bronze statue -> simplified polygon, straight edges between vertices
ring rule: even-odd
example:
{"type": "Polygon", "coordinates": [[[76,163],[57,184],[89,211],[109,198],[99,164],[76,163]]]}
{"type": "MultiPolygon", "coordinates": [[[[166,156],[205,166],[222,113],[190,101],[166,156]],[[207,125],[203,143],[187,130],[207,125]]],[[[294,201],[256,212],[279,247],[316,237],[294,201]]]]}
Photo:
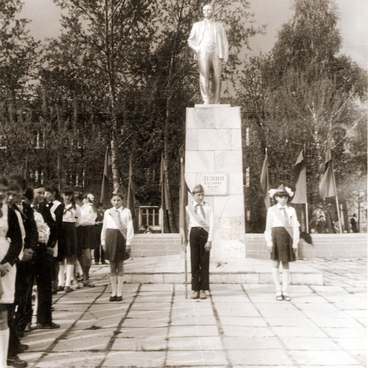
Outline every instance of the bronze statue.
{"type": "Polygon", "coordinates": [[[204,104],[216,104],[220,103],[222,64],[227,62],[228,58],[228,43],[225,31],[221,23],[216,22],[213,18],[213,7],[208,4],[203,7],[204,20],[195,23],[192,28],[188,41],[189,46],[195,53],[195,57],[198,61],[199,72],[200,76],[200,89],[204,104]]]}

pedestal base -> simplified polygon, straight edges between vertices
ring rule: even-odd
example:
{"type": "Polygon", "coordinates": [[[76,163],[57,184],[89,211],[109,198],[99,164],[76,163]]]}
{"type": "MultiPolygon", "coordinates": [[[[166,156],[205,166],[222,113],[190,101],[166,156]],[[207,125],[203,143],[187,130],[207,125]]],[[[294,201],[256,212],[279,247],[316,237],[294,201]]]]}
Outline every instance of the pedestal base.
{"type": "Polygon", "coordinates": [[[242,155],[241,123],[240,108],[227,105],[196,105],[196,108],[187,108],[186,119],[186,142],[185,165],[185,175],[187,183],[190,189],[200,182],[205,188],[205,201],[209,202],[214,208],[215,226],[215,232],[211,254],[211,258],[221,261],[232,259],[245,259],[245,230],[242,155]],[[215,182],[218,176],[219,181],[215,182]]]}

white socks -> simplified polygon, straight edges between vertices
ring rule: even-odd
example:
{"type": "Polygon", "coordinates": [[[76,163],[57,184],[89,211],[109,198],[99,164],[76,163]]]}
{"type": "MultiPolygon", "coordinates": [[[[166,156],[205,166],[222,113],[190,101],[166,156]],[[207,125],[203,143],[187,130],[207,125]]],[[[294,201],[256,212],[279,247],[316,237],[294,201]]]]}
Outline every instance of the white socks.
{"type": "Polygon", "coordinates": [[[290,282],[290,270],[285,270],[284,268],[282,275],[283,292],[287,292],[288,291],[288,287],[290,282]]]}
{"type": "Polygon", "coordinates": [[[0,368],[7,368],[7,356],[8,352],[9,336],[9,328],[5,329],[7,330],[0,330],[0,368]]]}
{"type": "Polygon", "coordinates": [[[118,276],[118,281],[117,296],[122,296],[123,282],[123,276],[118,276]]]}
{"type": "Polygon", "coordinates": [[[271,268],[272,272],[272,275],[273,279],[276,289],[276,291],[281,290],[280,282],[279,269],[273,268],[271,268]]]}
{"type": "Polygon", "coordinates": [[[117,294],[117,276],[110,276],[111,285],[112,293],[111,295],[114,296],[118,295],[117,294]]]}
{"type": "Polygon", "coordinates": [[[73,277],[74,269],[74,265],[68,265],[70,264],[66,265],[66,281],[65,286],[71,286],[71,281],[73,277]]]}
{"type": "Polygon", "coordinates": [[[58,281],[58,285],[64,287],[65,283],[65,266],[64,264],[60,264],[59,266],[58,281]]]}

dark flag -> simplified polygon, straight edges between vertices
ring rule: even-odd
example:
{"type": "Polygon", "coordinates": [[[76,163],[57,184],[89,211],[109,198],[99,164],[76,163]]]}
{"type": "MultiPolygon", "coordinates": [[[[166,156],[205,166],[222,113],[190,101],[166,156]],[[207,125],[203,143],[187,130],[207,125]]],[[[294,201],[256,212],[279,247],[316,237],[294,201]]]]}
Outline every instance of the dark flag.
{"type": "Polygon", "coordinates": [[[302,149],[299,155],[295,164],[294,171],[296,179],[295,190],[295,194],[292,203],[298,204],[303,203],[307,203],[307,192],[306,169],[306,163],[304,157],[304,150],[302,149]]]}
{"type": "Polygon", "coordinates": [[[325,198],[337,196],[336,184],[334,174],[333,164],[332,160],[331,151],[329,147],[328,147],[325,158],[325,171],[319,186],[320,197],[325,198]]]}
{"type": "Polygon", "coordinates": [[[265,153],[265,158],[263,164],[260,179],[261,187],[263,191],[265,205],[267,210],[270,206],[270,200],[269,193],[268,193],[270,189],[269,179],[268,164],[268,160],[267,147],[265,153]]]}
{"type": "Polygon", "coordinates": [[[130,156],[129,167],[129,179],[128,188],[127,203],[127,207],[131,212],[134,228],[136,231],[135,216],[135,195],[133,181],[132,161],[132,155],[130,156]]]}
{"type": "Polygon", "coordinates": [[[111,165],[111,158],[109,153],[109,149],[107,146],[106,148],[103,176],[101,191],[100,202],[101,203],[107,208],[110,204],[110,196],[111,196],[109,180],[109,168],[111,165]]]}

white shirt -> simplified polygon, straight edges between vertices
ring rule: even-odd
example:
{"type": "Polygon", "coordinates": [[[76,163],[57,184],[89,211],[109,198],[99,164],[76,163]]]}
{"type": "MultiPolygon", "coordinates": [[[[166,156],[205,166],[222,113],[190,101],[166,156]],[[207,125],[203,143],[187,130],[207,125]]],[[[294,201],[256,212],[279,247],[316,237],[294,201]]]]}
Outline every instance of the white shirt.
{"type": "Polygon", "coordinates": [[[276,204],[276,205],[269,208],[267,214],[266,229],[264,233],[267,243],[267,245],[270,249],[272,246],[272,227],[285,227],[282,221],[283,213],[282,209],[285,209],[287,215],[289,219],[289,224],[292,228],[293,238],[293,248],[297,248],[298,246],[300,236],[299,233],[299,227],[300,225],[297,219],[296,211],[293,207],[287,206],[281,206],[280,204],[276,204]],[[278,211],[279,215],[275,212],[278,211]]]}
{"type": "Polygon", "coordinates": [[[80,220],[79,225],[83,226],[94,225],[97,217],[97,212],[94,211],[92,203],[87,203],[80,207],[80,220]]]}
{"type": "Polygon", "coordinates": [[[37,226],[38,234],[38,242],[41,243],[46,244],[48,240],[50,234],[50,230],[48,226],[44,220],[43,216],[38,212],[34,209],[34,218],[37,226]]]}
{"type": "MultiPolygon", "coordinates": [[[[208,203],[204,201],[203,200],[202,207],[203,208],[205,215],[205,219],[201,219],[206,222],[208,229],[207,228],[209,234],[208,237],[208,241],[212,241],[213,237],[214,229],[214,216],[212,206],[208,203]]],[[[186,209],[188,229],[190,233],[190,227],[204,227],[191,213],[187,205],[186,209]]],[[[196,201],[193,201],[192,205],[195,211],[195,209],[198,204],[196,201]]],[[[200,210],[197,212],[200,213],[200,210]]],[[[200,214],[199,217],[201,217],[200,214]]]]}
{"type": "Polygon", "coordinates": [[[76,227],[78,227],[80,223],[81,214],[80,209],[81,208],[77,205],[76,204],[74,209],[72,204],[68,204],[70,205],[65,206],[64,210],[63,217],[62,221],[65,222],[71,223],[75,223],[76,227]]]}
{"type": "Polygon", "coordinates": [[[117,209],[113,208],[106,210],[104,214],[102,231],[101,232],[101,245],[105,245],[106,233],[107,229],[115,229],[119,230],[118,224],[115,222],[114,217],[116,210],[120,217],[120,222],[122,226],[122,229],[126,229],[127,232],[126,237],[126,245],[130,245],[132,240],[134,236],[134,231],[131,213],[129,209],[127,208],[120,207],[117,209]]]}

